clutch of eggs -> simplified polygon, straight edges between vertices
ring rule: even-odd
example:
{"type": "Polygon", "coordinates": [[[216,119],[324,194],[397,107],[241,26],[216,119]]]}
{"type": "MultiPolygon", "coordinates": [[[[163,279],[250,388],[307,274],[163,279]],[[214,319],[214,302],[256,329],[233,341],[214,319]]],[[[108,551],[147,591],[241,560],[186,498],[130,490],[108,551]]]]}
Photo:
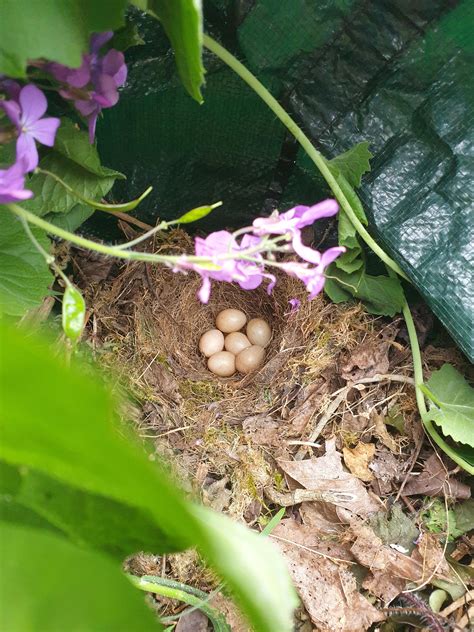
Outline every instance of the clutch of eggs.
{"type": "Polygon", "coordinates": [[[205,332],[201,337],[199,343],[199,350],[207,359],[208,370],[221,377],[230,377],[237,371],[244,374],[250,373],[260,368],[263,364],[265,356],[265,348],[270,342],[272,335],[271,328],[263,318],[254,318],[247,322],[247,317],[241,310],[229,308],[218,313],[216,320],[216,328],[205,332]],[[245,326],[245,334],[241,331],[245,326]]]}

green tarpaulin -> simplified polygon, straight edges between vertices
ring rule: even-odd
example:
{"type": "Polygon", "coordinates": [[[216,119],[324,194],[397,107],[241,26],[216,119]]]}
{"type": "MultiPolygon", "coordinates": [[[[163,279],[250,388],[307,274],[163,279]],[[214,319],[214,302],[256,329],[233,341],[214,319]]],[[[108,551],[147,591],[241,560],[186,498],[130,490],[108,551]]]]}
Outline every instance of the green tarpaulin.
{"type": "MultiPolygon", "coordinates": [[[[238,57],[271,91],[328,159],[363,141],[369,141],[374,158],[359,193],[369,218],[371,232],[403,269],[466,354],[474,359],[474,292],[473,288],[474,230],[474,3],[434,0],[351,1],[347,0],[206,0],[204,4],[206,30],[238,57]]],[[[104,163],[124,172],[129,180],[116,184],[115,195],[128,200],[152,184],[155,190],[143,204],[139,216],[153,224],[156,217],[171,218],[195,206],[222,200],[225,206],[200,224],[205,229],[241,225],[275,208],[283,210],[297,203],[314,203],[330,193],[299,145],[257,96],[228,68],[208,51],[203,57],[207,71],[203,105],[199,105],[186,94],[176,74],[172,52],[159,24],[137,12],[131,18],[138,26],[146,45],[128,49],[129,80],[117,106],[107,111],[99,129],[99,147],[104,163]]]]}

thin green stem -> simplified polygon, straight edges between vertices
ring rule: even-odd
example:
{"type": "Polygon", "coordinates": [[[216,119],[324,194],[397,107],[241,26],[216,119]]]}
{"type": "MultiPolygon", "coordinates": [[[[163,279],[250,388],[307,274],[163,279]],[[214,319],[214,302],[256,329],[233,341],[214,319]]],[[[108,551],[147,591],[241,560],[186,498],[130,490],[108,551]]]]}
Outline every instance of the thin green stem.
{"type": "MultiPolygon", "coordinates": [[[[427,410],[424,393],[431,399],[437,403],[430,392],[424,384],[423,379],[423,371],[421,355],[419,344],[413,319],[410,309],[406,300],[405,301],[402,312],[406,323],[409,339],[413,360],[413,364],[415,388],[415,393],[417,404],[424,428],[427,433],[436,444],[455,462],[468,472],[474,475],[474,468],[458,454],[440,435],[435,428],[432,421],[427,418],[427,410]]],[[[393,277],[394,273],[389,269],[389,275],[393,277]]]]}
{"type": "Polygon", "coordinates": [[[302,130],[265,87],[248,69],[223,47],[208,35],[204,34],[203,39],[203,44],[223,61],[243,79],[260,97],[287,128],[300,144],[317,167],[335,195],[342,208],[361,237],[366,243],[380,258],[385,264],[403,278],[409,280],[405,274],[395,261],[390,258],[371,236],[357,217],[351,205],[330,170],[323,156],[314,146],[302,130]]]}
{"type": "Polygon", "coordinates": [[[188,586],[156,576],[148,576],[138,577],[131,575],[127,575],[131,582],[139,589],[180,601],[201,610],[211,621],[216,631],[227,629],[224,617],[223,615],[208,605],[209,595],[203,592],[188,586]]]}
{"type": "Polygon", "coordinates": [[[42,246],[36,238],[31,229],[26,219],[20,216],[20,220],[27,235],[34,246],[37,250],[44,258],[48,266],[49,266],[54,270],[56,274],[62,278],[65,283],[67,287],[72,287],[72,284],[68,278],[61,269],[55,261],[54,256],[47,252],[42,246]]]}

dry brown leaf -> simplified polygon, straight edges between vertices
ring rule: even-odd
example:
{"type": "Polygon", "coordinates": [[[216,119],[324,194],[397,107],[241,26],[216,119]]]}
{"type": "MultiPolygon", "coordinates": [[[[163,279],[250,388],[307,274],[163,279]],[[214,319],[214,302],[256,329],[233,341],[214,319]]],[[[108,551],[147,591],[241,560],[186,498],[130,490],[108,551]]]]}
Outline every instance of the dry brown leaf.
{"type": "Polygon", "coordinates": [[[379,448],[376,452],[374,458],[368,468],[373,472],[376,480],[372,483],[372,487],[378,488],[378,495],[387,495],[392,491],[394,482],[398,481],[402,469],[402,465],[393,454],[392,452],[385,448],[379,448]]]}
{"type": "Polygon", "coordinates": [[[364,524],[351,524],[351,530],[356,540],[350,549],[357,561],[371,570],[373,576],[373,580],[369,576],[363,586],[371,586],[371,590],[378,596],[387,602],[400,592],[400,578],[405,582],[413,582],[420,584],[430,579],[432,575],[438,578],[452,581],[451,573],[443,555],[443,551],[430,538],[423,547],[414,550],[411,557],[384,543],[375,533],[372,528],[364,524]]]}
{"type": "Polygon", "coordinates": [[[372,594],[382,600],[385,606],[386,606],[402,592],[405,586],[406,582],[404,579],[388,574],[384,571],[374,570],[364,579],[362,586],[372,594]]]}
{"type": "Polygon", "coordinates": [[[369,483],[374,477],[368,466],[375,454],[375,444],[369,443],[364,443],[360,442],[352,449],[344,447],[343,450],[344,462],[352,474],[361,480],[369,483]]]}
{"type": "Polygon", "coordinates": [[[343,531],[344,526],[341,522],[337,513],[336,507],[328,503],[316,501],[314,502],[305,502],[301,504],[300,513],[303,523],[308,526],[312,527],[314,532],[324,535],[338,535],[343,531]]]}
{"type": "Polygon", "coordinates": [[[188,614],[184,614],[180,617],[177,625],[174,632],[207,632],[208,628],[208,620],[207,616],[203,614],[200,610],[196,609],[197,610],[193,610],[188,614]]]}
{"type": "Polygon", "coordinates": [[[391,329],[384,332],[375,340],[368,340],[359,345],[352,353],[350,357],[342,367],[341,374],[342,378],[348,381],[356,381],[360,379],[372,377],[379,374],[387,374],[390,365],[388,357],[388,353],[393,339],[396,334],[396,330],[391,329]]]}
{"type": "Polygon", "coordinates": [[[399,452],[397,444],[393,437],[391,436],[386,427],[385,421],[383,416],[376,413],[372,414],[372,420],[375,424],[375,434],[381,441],[385,446],[395,453],[399,452]]]}
{"type": "Polygon", "coordinates": [[[287,432],[288,436],[300,436],[303,432],[315,413],[319,412],[321,405],[321,401],[328,391],[328,381],[320,379],[317,383],[305,388],[309,392],[300,405],[295,406],[289,421],[289,427],[287,432]]]}
{"type": "Polygon", "coordinates": [[[361,481],[344,469],[341,460],[341,454],[336,451],[335,438],[326,442],[326,454],[321,457],[298,461],[279,460],[278,463],[281,469],[306,489],[332,494],[331,504],[338,506],[338,516],[343,521],[347,521],[351,518],[339,510],[342,508],[362,517],[366,517],[372,513],[382,510],[384,506],[369,494],[361,481]]]}
{"type": "Polygon", "coordinates": [[[280,424],[269,416],[265,414],[253,415],[248,417],[242,422],[242,426],[245,436],[252,441],[252,445],[271,446],[279,446],[281,443],[281,431],[280,424]]]}
{"type": "Polygon", "coordinates": [[[306,609],[317,629],[333,632],[357,632],[367,629],[374,623],[386,618],[359,593],[355,576],[343,563],[338,563],[317,554],[308,549],[314,548],[318,538],[311,534],[311,530],[291,519],[280,522],[271,535],[284,539],[273,539],[287,560],[290,573],[306,609]]]}
{"type": "Polygon", "coordinates": [[[471,491],[469,486],[454,479],[448,477],[446,468],[435,452],[425,462],[422,473],[418,475],[412,474],[404,488],[403,495],[408,496],[418,494],[432,496],[446,496],[458,499],[468,499],[471,495],[471,491]]]}

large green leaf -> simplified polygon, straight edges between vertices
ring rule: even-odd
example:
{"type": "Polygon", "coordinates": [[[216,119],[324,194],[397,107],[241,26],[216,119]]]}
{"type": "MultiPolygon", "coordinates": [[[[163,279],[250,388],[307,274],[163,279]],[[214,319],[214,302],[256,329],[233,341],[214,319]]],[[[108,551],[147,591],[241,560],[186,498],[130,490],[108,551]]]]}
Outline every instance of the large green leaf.
{"type": "Polygon", "coordinates": [[[152,632],[162,629],[151,610],[146,605],[142,595],[136,591],[121,571],[120,564],[96,552],[81,549],[50,532],[0,522],[0,560],[2,571],[0,575],[0,593],[2,597],[2,606],[0,610],[0,629],[10,632],[100,632],[118,630],[129,632],[152,632]]]}
{"type": "MultiPolygon", "coordinates": [[[[122,174],[101,165],[96,147],[90,144],[87,133],[79,130],[67,119],[63,119],[57,134],[54,149],[47,154],[40,162],[40,168],[50,172],[57,176],[76,192],[90,199],[100,200],[111,188],[117,178],[125,178],[122,174]]],[[[25,208],[41,216],[50,213],[67,213],[76,207],[78,203],[78,198],[53,177],[44,173],[35,173],[28,182],[28,187],[36,195],[32,199],[22,204],[25,208]]],[[[88,215],[81,211],[79,217],[88,215]]]]}
{"type": "Polygon", "coordinates": [[[17,77],[25,77],[27,60],[42,58],[59,62],[75,68],[81,64],[81,55],[89,49],[89,37],[91,33],[116,29],[124,23],[124,12],[127,0],[108,0],[104,2],[92,0],[5,0],[0,0],[0,73],[17,77]]]}
{"type": "Polygon", "coordinates": [[[398,279],[384,276],[376,276],[368,275],[363,269],[350,274],[338,269],[334,264],[328,270],[324,289],[331,300],[338,303],[354,298],[362,301],[369,313],[393,317],[397,313],[402,311],[405,299],[402,287],[398,279]]]}
{"type": "Polygon", "coordinates": [[[474,447],[474,390],[460,373],[452,365],[444,364],[439,370],[434,372],[426,384],[428,397],[432,396],[432,402],[429,411],[422,417],[426,420],[431,420],[441,429],[444,435],[450,436],[456,441],[474,447]]]}
{"type": "MultiPolygon", "coordinates": [[[[3,401],[1,457],[8,463],[33,469],[72,487],[97,496],[103,496],[147,514],[174,549],[196,545],[201,553],[226,581],[257,630],[267,632],[292,630],[291,615],[296,600],[285,566],[271,543],[224,517],[189,503],[182,492],[171,484],[166,474],[135,442],[125,427],[119,426],[114,414],[114,402],[97,377],[87,376],[77,367],[67,367],[51,354],[50,350],[32,337],[26,338],[18,331],[1,327],[0,332],[0,346],[2,350],[0,373],[3,401]]],[[[110,518],[107,511],[96,513],[96,521],[102,521],[105,530],[110,518]]],[[[73,505],[69,503],[70,511],[61,513],[61,520],[67,520],[73,505]]],[[[72,532],[63,523],[60,530],[72,532]]],[[[56,507],[54,520],[60,515],[56,507]]]]}
{"type": "Polygon", "coordinates": [[[10,521],[18,521],[16,511],[12,515],[12,506],[21,507],[29,516],[24,522],[49,528],[53,528],[76,543],[99,549],[119,559],[142,550],[159,554],[176,550],[175,542],[160,530],[149,514],[143,510],[111,499],[103,495],[93,494],[64,483],[36,470],[8,464],[0,461],[0,468],[2,496],[0,507],[0,518],[10,521]]]}
{"type": "MultiPolygon", "coordinates": [[[[0,206],[0,314],[6,314],[12,316],[22,316],[28,309],[38,306],[46,294],[53,280],[53,277],[43,256],[36,250],[19,220],[10,213],[7,209],[0,206]]],[[[41,229],[32,228],[33,234],[44,249],[49,252],[50,243],[45,233],[41,229]]]]}
{"type": "Polygon", "coordinates": [[[151,12],[161,21],[175,53],[176,63],[183,84],[193,98],[202,103],[201,87],[204,82],[204,69],[202,63],[202,0],[134,0],[134,4],[151,12]]]}

